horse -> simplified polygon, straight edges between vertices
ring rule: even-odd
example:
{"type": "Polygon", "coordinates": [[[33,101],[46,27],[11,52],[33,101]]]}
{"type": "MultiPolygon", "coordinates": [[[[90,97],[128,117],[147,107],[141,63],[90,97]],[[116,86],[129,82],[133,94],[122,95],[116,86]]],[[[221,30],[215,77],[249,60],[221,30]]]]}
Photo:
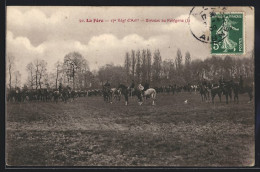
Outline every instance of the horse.
{"type": "Polygon", "coordinates": [[[112,88],[111,90],[112,94],[112,98],[117,100],[118,101],[122,100],[121,99],[121,91],[120,90],[116,88],[112,88]]]}
{"type": "Polygon", "coordinates": [[[128,105],[128,102],[129,94],[132,92],[133,97],[134,95],[137,96],[137,97],[139,101],[139,105],[142,105],[143,103],[143,96],[146,100],[148,98],[152,98],[152,105],[155,105],[156,94],[157,94],[155,89],[151,88],[148,88],[148,89],[144,91],[144,87],[140,84],[139,83],[138,87],[131,90],[129,90],[131,89],[123,84],[119,84],[118,88],[121,92],[122,96],[123,94],[125,98],[125,105],[128,105]]]}
{"type": "Polygon", "coordinates": [[[231,80],[232,81],[223,82],[222,88],[223,92],[223,96],[224,94],[226,98],[226,104],[228,104],[228,99],[230,96],[230,102],[232,99],[232,95],[233,81],[231,80]]]}
{"type": "Polygon", "coordinates": [[[221,98],[222,94],[225,95],[226,100],[226,104],[228,104],[229,100],[229,97],[231,102],[232,98],[232,94],[233,84],[232,80],[230,81],[224,81],[218,84],[214,84],[214,85],[211,90],[212,102],[213,103],[214,103],[214,99],[217,94],[221,103],[221,98]]]}
{"type": "Polygon", "coordinates": [[[125,104],[127,107],[128,103],[128,99],[130,90],[129,89],[131,88],[129,88],[123,84],[119,84],[118,89],[119,91],[120,89],[121,94],[124,95],[125,99],[125,104]]]}
{"type": "Polygon", "coordinates": [[[103,86],[103,94],[104,100],[105,102],[109,102],[112,103],[112,92],[110,88],[103,86]]]}
{"type": "Polygon", "coordinates": [[[202,99],[202,102],[208,100],[209,98],[209,88],[208,90],[207,86],[201,84],[200,86],[199,84],[199,88],[198,86],[200,94],[202,99]]]}
{"type": "Polygon", "coordinates": [[[7,96],[7,101],[14,102],[20,102],[21,100],[21,96],[20,89],[13,89],[11,90],[10,90],[7,96]]]}
{"type": "Polygon", "coordinates": [[[64,88],[63,90],[62,88],[61,94],[61,98],[66,104],[68,100],[69,98],[69,93],[70,95],[69,90],[68,88],[64,88]]]}
{"type": "Polygon", "coordinates": [[[145,100],[148,98],[152,98],[152,105],[155,105],[156,94],[157,94],[155,89],[154,88],[150,88],[144,91],[144,93],[145,100]]]}
{"type": "Polygon", "coordinates": [[[53,90],[53,94],[52,94],[54,102],[57,103],[58,103],[59,98],[61,98],[61,94],[58,89],[54,89],[56,90],[53,90]]]}
{"type": "Polygon", "coordinates": [[[234,94],[234,102],[237,102],[238,104],[239,100],[239,94],[242,94],[247,93],[249,97],[249,102],[251,102],[253,97],[253,83],[251,84],[247,84],[245,85],[241,84],[241,80],[240,82],[233,82],[233,86],[232,86],[234,94]]]}

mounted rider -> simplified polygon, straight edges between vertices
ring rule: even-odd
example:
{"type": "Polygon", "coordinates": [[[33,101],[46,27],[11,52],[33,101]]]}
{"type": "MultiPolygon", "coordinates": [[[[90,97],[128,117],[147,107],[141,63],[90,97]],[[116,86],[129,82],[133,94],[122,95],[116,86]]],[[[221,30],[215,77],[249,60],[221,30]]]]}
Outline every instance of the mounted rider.
{"type": "Polygon", "coordinates": [[[144,84],[144,90],[142,91],[145,91],[150,88],[148,81],[146,80],[144,84]]]}
{"type": "Polygon", "coordinates": [[[133,94],[135,87],[135,83],[133,79],[132,82],[130,86],[130,91],[132,97],[132,92],[133,94]]]}
{"type": "Polygon", "coordinates": [[[137,95],[137,96],[140,102],[142,102],[142,95],[144,95],[144,88],[140,83],[137,87],[137,93],[136,91],[137,95]]]}
{"type": "Polygon", "coordinates": [[[106,91],[110,91],[111,87],[111,85],[108,80],[107,80],[105,84],[104,83],[104,88],[106,91]]]}

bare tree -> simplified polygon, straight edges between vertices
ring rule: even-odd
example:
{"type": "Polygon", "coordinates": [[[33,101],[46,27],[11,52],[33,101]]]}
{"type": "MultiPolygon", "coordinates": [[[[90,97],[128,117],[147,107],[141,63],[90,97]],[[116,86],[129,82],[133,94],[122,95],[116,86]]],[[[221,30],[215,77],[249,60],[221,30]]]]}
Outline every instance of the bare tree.
{"type": "Polygon", "coordinates": [[[38,82],[41,90],[42,86],[42,84],[45,82],[46,85],[47,78],[45,77],[49,76],[47,74],[47,62],[43,60],[40,60],[39,63],[39,72],[38,70],[39,76],[39,80],[38,82]],[[44,82],[42,82],[42,80],[44,77],[44,82]]]}
{"type": "Polygon", "coordinates": [[[141,73],[141,57],[140,50],[138,50],[136,54],[136,62],[137,60],[136,65],[136,73],[137,83],[141,83],[140,82],[141,77],[140,79],[141,73]]]}
{"type": "Polygon", "coordinates": [[[130,56],[128,52],[126,52],[125,59],[125,66],[124,64],[126,75],[126,81],[128,84],[128,79],[130,75],[130,69],[131,63],[130,56]]]}
{"type": "Polygon", "coordinates": [[[148,48],[147,50],[147,79],[150,83],[151,78],[152,64],[152,57],[151,52],[148,48]]]}
{"type": "Polygon", "coordinates": [[[132,69],[132,79],[135,79],[135,75],[136,61],[135,52],[136,51],[132,50],[131,59],[132,57],[132,65],[131,63],[132,69]]]}
{"type": "Polygon", "coordinates": [[[154,53],[153,60],[154,58],[153,63],[152,69],[153,71],[153,75],[152,73],[153,78],[153,82],[154,84],[157,83],[157,84],[160,83],[161,75],[162,66],[162,62],[160,52],[161,51],[157,50],[154,53]]]}
{"type": "Polygon", "coordinates": [[[179,48],[177,51],[177,55],[175,61],[176,68],[179,72],[181,70],[182,64],[182,56],[181,51],[179,48]]]}
{"type": "Polygon", "coordinates": [[[20,87],[21,83],[21,75],[19,71],[15,71],[14,74],[14,80],[15,88],[18,87],[20,87]]]}
{"type": "Polygon", "coordinates": [[[8,55],[7,58],[7,68],[9,76],[9,87],[10,91],[12,87],[12,75],[14,67],[14,60],[15,60],[14,56],[10,55],[8,55]]]}
{"type": "Polygon", "coordinates": [[[60,74],[62,71],[62,62],[58,61],[55,63],[56,76],[55,79],[55,87],[57,90],[58,86],[58,82],[60,75],[60,74]]]}
{"type": "Polygon", "coordinates": [[[143,50],[142,53],[142,59],[141,57],[142,61],[141,70],[142,78],[142,82],[144,82],[147,78],[147,55],[146,50],[143,50]]]}
{"type": "Polygon", "coordinates": [[[191,56],[188,50],[185,55],[185,66],[188,67],[189,67],[189,66],[191,62],[191,56]]]}
{"type": "Polygon", "coordinates": [[[35,69],[35,81],[36,91],[38,88],[38,81],[39,71],[40,61],[41,60],[37,59],[34,61],[35,69]]]}
{"type": "Polygon", "coordinates": [[[27,63],[26,69],[28,73],[28,81],[30,85],[31,89],[33,89],[34,81],[34,75],[33,75],[35,68],[34,70],[34,66],[32,62],[31,61],[28,65],[27,63]]]}
{"type": "Polygon", "coordinates": [[[64,68],[67,75],[68,81],[69,84],[70,78],[72,78],[73,84],[73,89],[75,89],[75,83],[76,83],[75,81],[78,73],[81,69],[82,65],[82,63],[84,60],[83,56],[80,53],[76,52],[72,52],[70,53],[66,55],[65,54],[64,61],[64,68]]]}

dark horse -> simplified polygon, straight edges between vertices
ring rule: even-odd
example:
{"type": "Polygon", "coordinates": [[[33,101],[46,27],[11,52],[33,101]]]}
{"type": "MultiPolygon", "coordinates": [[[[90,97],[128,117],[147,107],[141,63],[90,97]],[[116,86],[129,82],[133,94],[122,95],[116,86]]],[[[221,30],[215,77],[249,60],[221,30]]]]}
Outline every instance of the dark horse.
{"type": "Polygon", "coordinates": [[[214,99],[217,94],[219,98],[220,103],[221,101],[221,97],[223,90],[221,85],[214,85],[211,90],[211,93],[212,103],[214,103],[214,99]]]}
{"type": "Polygon", "coordinates": [[[253,97],[253,81],[251,84],[247,84],[243,85],[241,81],[241,79],[239,83],[235,82],[233,84],[234,100],[234,102],[237,102],[238,104],[239,100],[239,94],[242,94],[247,93],[249,97],[249,102],[251,102],[253,97]]]}
{"type": "Polygon", "coordinates": [[[66,104],[69,99],[69,93],[70,95],[69,91],[70,93],[70,88],[65,87],[66,88],[63,88],[61,92],[61,96],[62,102],[63,100],[66,104]]]}
{"type": "Polygon", "coordinates": [[[226,104],[228,104],[228,100],[230,97],[230,102],[232,98],[232,94],[233,82],[231,81],[224,81],[217,85],[217,84],[214,85],[211,90],[212,103],[214,103],[214,99],[217,94],[221,103],[221,98],[222,94],[225,95],[226,100],[226,104]]]}
{"type": "Polygon", "coordinates": [[[229,99],[228,101],[229,97],[231,102],[232,98],[232,95],[233,81],[231,80],[229,81],[224,82],[222,88],[223,92],[223,96],[224,94],[226,99],[226,104],[228,104],[229,99]]]}
{"type": "Polygon", "coordinates": [[[200,85],[199,86],[199,91],[203,102],[204,101],[205,101],[209,99],[209,90],[207,86],[202,84],[200,85]]]}
{"type": "MultiPolygon", "coordinates": [[[[131,89],[123,84],[119,84],[118,88],[121,92],[122,96],[123,94],[125,98],[125,105],[128,105],[128,101],[130,90],[131,89]]],[[[133,94],[131,95],[136,95],[138,98],[140,103],[141,101],[142,103],[142,92],[136,89],[133,89],[131,93],[133,94]]]]}
{"type": "Polygon", "coordinates": [[[103,86],[103,97],[105,102],[109,102],[112,103],[112,92],[110,88],[105,86],[103,86]]]}

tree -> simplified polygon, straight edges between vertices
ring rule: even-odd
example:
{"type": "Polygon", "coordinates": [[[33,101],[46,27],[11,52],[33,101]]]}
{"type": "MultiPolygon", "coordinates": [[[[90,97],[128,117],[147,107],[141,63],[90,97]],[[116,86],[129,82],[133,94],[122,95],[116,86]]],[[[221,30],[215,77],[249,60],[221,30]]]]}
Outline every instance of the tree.
{"type": "Polygon", "coordinates": [[[79,71],[81,71],[82,67],[82,64],[87,64],[85,60],[81,54],[77,52],[71,52],[66,55],[65,54],[64,60],[64,64],[63,62],[65,72],[67,77],[68,83],[68,85],[72,77],[73,86],[73,89],[75,89],[75,81],[79,71]]]}
{"type": "Polygon", "coordinates": [[[147,79],[150,83],[151,78],[151,74],[152,68],[151,70],[152,66],[151,52],[148,48],[147,50],[147,79]]]}
{"type": "Polygon", "coordinates": [[[58,61],[55,63],[56,76],[55,79],[55,88],[58,89],[58,82],[60,75],[60,74],[62,71],[62,62],[58,61]]]}
{"type": "Polygon", "coordinates": [[[48,80],[47,69],[47,62],[44,60],[40,60],[38,65],[39,71],[38,70],[39,78],[38,76],[39,80],[38,83],[40,87],[40,89],[42,88],[42,84],[45,83],[46,85],[48,80]],[[42,80],[44,77],[44,83],[42,80]]]}
{"type": "Polygon", "coordinates": [[[191,73],[190,69],[191,59],[190,53],[187,51],[185,55],[185,66],[184,77],[187,85],[187,83],[190,83],[191,79],[191,73]]]}
{"type": "Polygon", "coordinates": [[[19,71],[15,71],[14,74],[14,80],[15,88],[18,87],[20,87],[21,83],[21,75],[19,71]]]}
{"type": "Polygon", "coordinates": [[[191,57],[189,52],[187,51],[185,55],[185,66],[188,67],[190,66],[191,61],[191,57]]]}
{"type": "Polygon", "coordinates": [[[182,56],[181,51],[179,48],[177,51],[177,55],[175,61],[176,68],[179,72],[181,70],[182,66],[182,56]]]}
{"type": "Polygon", "coordinates": [[[110,81],[112,87],[117,87],[119,83],[129,84],[124,82],[127,80],[125,80],[126,76],[125,68],[121,66],[115,66],[112,64],[108,64],[106,65],[101,67],[98,72],[98,76],[103,86],[103,84],[106,80],[110,81]]]}
{"type": "Polygon", "coordinates": [[[41,60],[37,59],[34,61],[35,69],[35,81],[36,91],[38,88],[38,81],[39,71],[40,61],[41,60]]]}
{"type": "Polygon", "coordinates": [[[160,83],[161,72],[162,66],[161,68],[162,62],[162,61],[161,57],[160,52],[159,50],[155,50],[153,58],[153,64],[152,68],[153,72],[152,77],[153,75],[153,83],[160,83]]]}
{"type": "Polygon", "coordinates": [[[136,65],[136,77],[137,83],[140,83],[141,77],[140,79],[141,73],[141,57],[140,50],[138,50],[136,54],[136,60],[137,58],[136,62],[137,60],[136,65]]]}
{"type": "Polygon", "coordinates": [[[135,52],[133,49],[132,52],[131,57],[132,61],[131,65],[132,67],[132,79],[135,79],[135,73],[136,61],[135,52]]]}
{"type": "Polygon", "coordinates": [[[11,91],[12,87],[12,75],[14,67],[14,60],[15,60],[14,56],[10,55],[7,55],[7,68],[9,76],[9,88],[11,91]]]}
{"type": "Polygon", "coordinates": [[[142,61],[141,70],[142,82],[144,82],[147,78],[147,59],[146,55],[147,57],[146,50],[143,50],[142,53],[142,61]]]}
{"type": "Polygon", "coordinates": [[[33,75],[35,68],[34,70],[34,66],[32,62],[31,61],[28,65],[27,63],[26,69],[28,73],[28,81],[31,88],[32,89],[33,89],[34,83],[34,75],[33,75]]]}
{"type": "Polygon", "coordinates": [[[128,79],[130,75],[130,69],[131,63],[130,56],[128,52],[126,52],[125,59],[125,66],[124,64],[126,75],[126,81],[128,84],[128,79]]]}

